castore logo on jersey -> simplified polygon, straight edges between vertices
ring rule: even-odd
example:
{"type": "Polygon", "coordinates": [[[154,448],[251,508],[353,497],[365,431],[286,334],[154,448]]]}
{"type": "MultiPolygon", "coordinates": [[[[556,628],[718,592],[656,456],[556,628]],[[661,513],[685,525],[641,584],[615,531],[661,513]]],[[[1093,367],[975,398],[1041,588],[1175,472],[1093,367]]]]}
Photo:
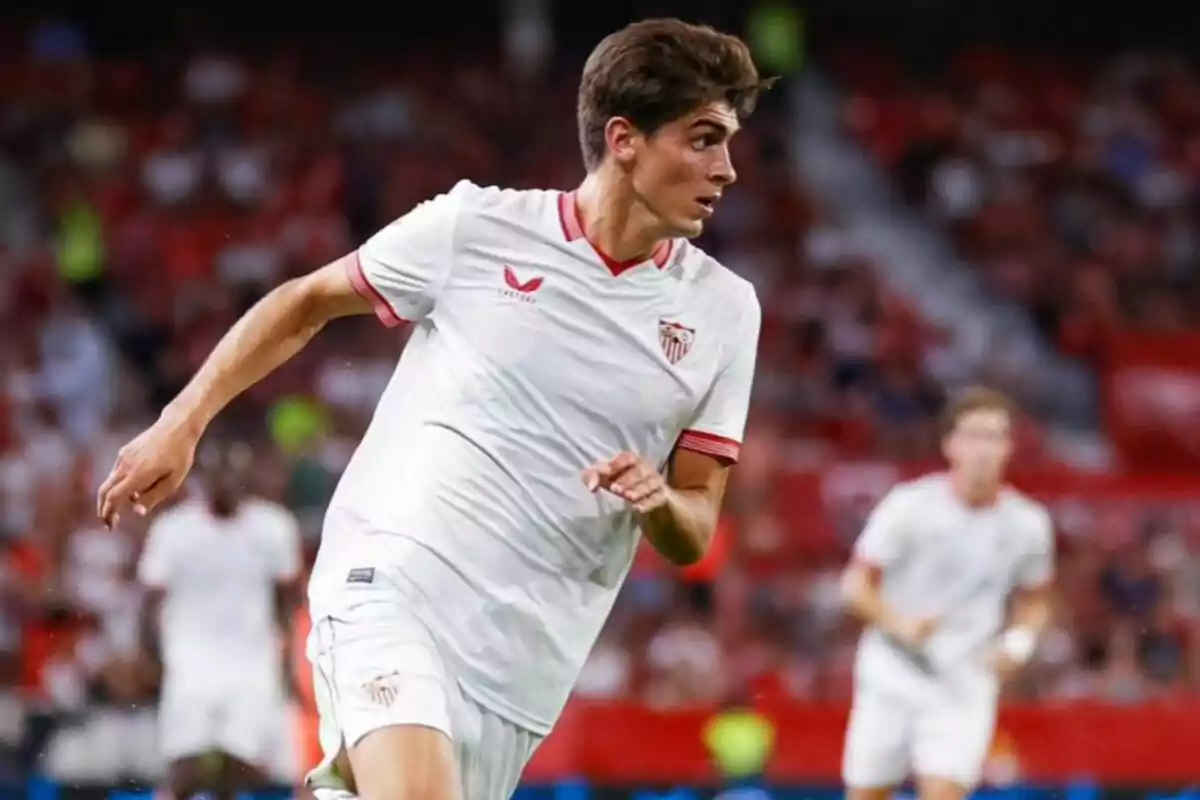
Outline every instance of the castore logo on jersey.
{"type": "Polygon", "coordinates": [[[512,266],[506,265],[504,269],[504,280],[507,287],[500,291],[504,296],[530,303],[536,302],[532,296],[543,286],[545,276],[536,276],[528,277],[522,281],[512,266]]]}

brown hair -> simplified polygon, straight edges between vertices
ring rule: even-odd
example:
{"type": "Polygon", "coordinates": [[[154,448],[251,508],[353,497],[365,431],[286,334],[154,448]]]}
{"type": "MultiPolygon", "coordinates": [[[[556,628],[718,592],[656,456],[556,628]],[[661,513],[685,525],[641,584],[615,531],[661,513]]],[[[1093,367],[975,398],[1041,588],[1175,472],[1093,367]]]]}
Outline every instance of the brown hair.
{"type": "Polygon", "coordinates": [[[758,97],[774,80],[761,80],[745,42],[707,26],[689,24],[677,19],[656,19],[633,23],[603,39],[592,52],[584,67],[578,95],[577,120],[584,165],[589,172],[599,166],[607,151],[605,128],[611,117],[624,117],[647,136],[654,133],[663,125],[683,117],[704,104],[725,100],[742,119],[752,113],[758,97]]]}
{"type": "Polygon", "coordinates": [[[984,386],[971,386],[957,393],[948,400],[942,416],[943,435],[952,432],[964,416],[972,412],[981,410],[1000,411],[1011,417],[1015,416],[1016,406],[1008,396],[1001,391],[984,386]]]}

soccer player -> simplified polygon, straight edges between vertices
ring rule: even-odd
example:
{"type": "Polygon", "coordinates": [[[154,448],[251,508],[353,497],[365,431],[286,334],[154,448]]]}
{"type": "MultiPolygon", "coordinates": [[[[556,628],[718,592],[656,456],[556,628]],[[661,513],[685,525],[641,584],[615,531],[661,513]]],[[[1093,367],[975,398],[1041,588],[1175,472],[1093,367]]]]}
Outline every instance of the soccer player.
{"type": "Polygon", "coordinates": [[[163,669],[160,715],[162,753],[168,763],[167,787],[176,800],[185,800],[205,788],[222,800],[264,785],[285,738],[287,677],[290,673],[285,640],[300,557],[299,527],[292,514],[276,504],[243,495],[252,456],[245,445],[205,447],[201,454],[199,496],[187,499],[163,513],[152,523],[138,569],[140,581],[147,587],[142,628],[149,651],[160,656],[163,669]]]}
{"type": "Polygon", "coordinates": [[[1053,568],[1052,522],[1045,508],[1004,484],[1005,469],[1012,450],[1013,409],[1005,396],[986,388],[972,388],[953,400],[947,410],[943,450],[950,470],[895,486],[874,510],[858,542],[843,582],[847,606],[868,625],[858,647],[852,712],[845,742],[843,773],[850,800],[885,800],[912,772],[922,800],[961,800],[976,786],[993,735],[998,693],[1004,680],[1029,660],[1048,617],[1048,597],[1053,568]]]}
{"type": "Polygon", "coordinates": [[[156,424],[125,447],[100,491],[98,513],[112,524],[123,507],[144,514],[180,485],[204,426],[236,395],[290,357],[334,317],[373,311],[386,326],[410,324],[412,337],[331,502],[309,591],[313,628],[308,648],[315,673],[325,759],[309,778],[321,800],[356,796],[373,800],[487,800],[510,797],[526,762],[556,720],[631,564],[641,535],[676,565],[700,560],[714,532],[730,466],[738,458],[755,366],[761,312],[753,288],[691,243],[735,177],[728,144],[764,86],[743,41],[674,19],[634,23],[602,40],[586,63],[578,95],[579,132],[587,176],[575,191],[512,191],[464,183],[418,206],[343,259],[274,290],[238,322],[156,424]]]}

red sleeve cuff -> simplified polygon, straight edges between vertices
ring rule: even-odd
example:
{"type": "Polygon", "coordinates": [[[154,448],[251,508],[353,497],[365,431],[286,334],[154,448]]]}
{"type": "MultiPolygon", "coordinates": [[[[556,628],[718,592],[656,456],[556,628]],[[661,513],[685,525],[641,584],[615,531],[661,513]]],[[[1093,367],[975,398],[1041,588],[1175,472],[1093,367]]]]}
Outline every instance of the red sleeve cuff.
{"type": "Polygon", "coordinates": [[[682,432],[677,444],[679,448],[727,460],[734,463],[738,461],[741,443],[736,440],[714,434],[692,430],[682,432]]]}
{"type": "Polygon", "coordinates": [[[370,303],[377,317],[387,327],[394,327],[410,321],[400,316],[382,294],[370,283],[363,269],[358,250],[347,256],[343,260],[347,276],[354,290],[364,299],[370,303]]]}

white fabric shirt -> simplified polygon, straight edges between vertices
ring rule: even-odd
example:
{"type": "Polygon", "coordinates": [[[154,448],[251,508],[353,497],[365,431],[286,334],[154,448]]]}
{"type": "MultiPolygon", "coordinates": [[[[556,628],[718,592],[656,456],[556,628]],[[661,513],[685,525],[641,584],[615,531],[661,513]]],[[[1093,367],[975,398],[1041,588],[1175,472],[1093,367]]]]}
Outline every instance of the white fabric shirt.
{"type": "Polygon", "coordinates": [[[191,498],[166,511],[152,524],[138,567],[139,579],[145,586],[165,591],[161,621],[162,658],[168,679],[210,682],[262,682],[280,686],[282,661],[275,603],[277,582],[295,579],[300,568],[300,543],[298,525],[292,514],[276,504],[256,499],[244,500],[235,516],[224,520],[213,515],[205,501],[191,498]]]}
{"type": "Polygon", "coordinates": [[[939,621],[935,631],[918,652],[910,652],[875,628],[867,629],[860,642],[856,666],[857,686],[910,695],[927,691],[933,686],[955,685],[968,690],[996,691],[995,677],[990,666],[991,648],[1005,621],[1008,597],[1014,589],[1040,587],[1053,578],[1053,535],[1051,517],[1044,507],[1012,489],[1004,489],[995,504],[985,508],[970,508],[954,494],[948,475],[934,474],[894,487],[873,511],[855,547],[855,559],[881,569],[883,601],[898,614],[911,618],[930,616],[939,621]]]}
{"type": "Polygon", "coordinates": [[[309,594],[314,619],[339,612],[355,593],[346,588],[350,570],[380,567],[400,575],[451,658],[466,694],[533,732],[548,732],[562,707],[630,567],[640,537],[630,507],[610,494],[587,492],[580,474],[592,462],[629,450],[663,466],[677,446],[736,461],[743,432],[755,365],[760,309],[752,286],[682,239],[663,244],[648,262],[620,265],[594,249],[583,233],[571,193],[485,189],[463,181],[449,192],[419,206],[366,242],[348,263],[351,279],[388,326],[410,320],[415,326],[392,379],[332,501],[309,594]]]}

